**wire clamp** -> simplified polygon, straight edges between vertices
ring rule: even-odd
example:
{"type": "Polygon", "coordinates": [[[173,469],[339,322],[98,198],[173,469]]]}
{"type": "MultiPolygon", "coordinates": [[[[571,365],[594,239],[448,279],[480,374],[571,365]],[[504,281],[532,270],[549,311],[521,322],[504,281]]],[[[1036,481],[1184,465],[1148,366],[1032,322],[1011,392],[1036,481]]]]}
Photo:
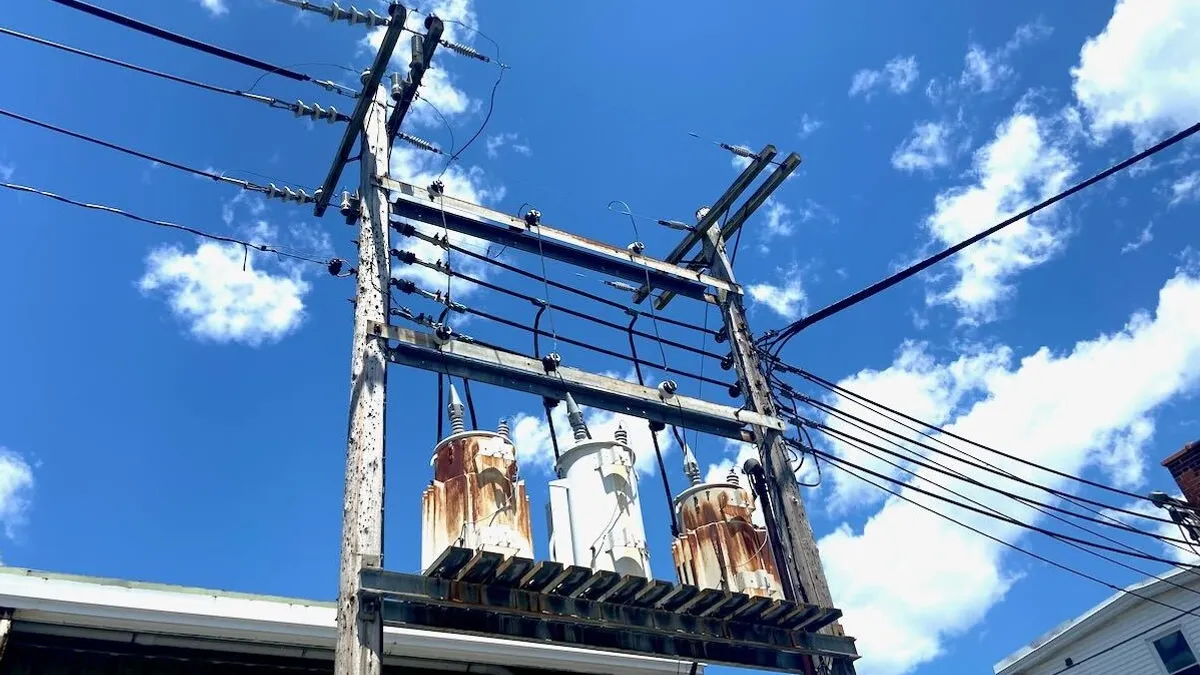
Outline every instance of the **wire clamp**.
{"type": "Polygon", "coordinates": [[[561,363],[561,356],[556,352],[551,352],[542,358],[542,362],[545,372],[550,373],[556,371],[561,363]]]}
{"type": "Polygon", "coordinates": [[[535,227],[540,224],[541,212],[535,209],[531,209],[524,214],[523,218],[526,224],[530,227],[535,227]]]}
{"type": "Polygon", "coordinates": [[[665,380],[658,385],[658,389],[662,398],[665,400],[669,399],[675,396],[678,390],[678,386],[676,382],[672,380],[665,380]]]}

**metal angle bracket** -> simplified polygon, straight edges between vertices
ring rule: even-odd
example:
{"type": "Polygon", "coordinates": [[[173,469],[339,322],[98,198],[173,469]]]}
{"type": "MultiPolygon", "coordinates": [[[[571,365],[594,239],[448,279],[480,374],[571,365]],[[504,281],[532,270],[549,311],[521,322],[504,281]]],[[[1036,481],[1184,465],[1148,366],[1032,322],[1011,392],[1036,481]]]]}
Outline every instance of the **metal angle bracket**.
{"type": "Polygon", "coordinates": [[[397,342],[387,350],[389,362],[470,379],[561,401],[569,392],[580,404],[753,443],[755,435],[750,426],[779,431],[787,429],[785,423],[779,418],[676,394],[666,398],[659,390],[561,365],[548,375],[541,360],[480,345],[453,340],[441,345],[434,335],[396,326],[372,322],[369,329],[374,336],[397,342]]]}
{"type": "Polygon", "coordinates": [[[435,197],[429,190],[389,178],[380,181],[380,186],[392,192],[393,216],[415,220],[440,229],[445,229],[606,274],[634,283],[644,284],[649,276],[652,286],[718,305],[716,292],[742,294],[741,287],[686,267],[639,254],[541,224],[531,225],[520,218],[452,197],[439,194],[435,197]]]}

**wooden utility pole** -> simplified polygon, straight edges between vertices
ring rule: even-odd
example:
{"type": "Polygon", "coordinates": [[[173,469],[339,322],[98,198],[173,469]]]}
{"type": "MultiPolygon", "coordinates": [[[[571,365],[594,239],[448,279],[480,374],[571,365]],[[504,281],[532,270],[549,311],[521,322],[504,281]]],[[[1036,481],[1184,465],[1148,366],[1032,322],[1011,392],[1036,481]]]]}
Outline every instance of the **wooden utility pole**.
{"type": "Polygon", "coordinates": [[[337,620],[338,640],[335,661],[335,675],[380,675],[383,633],[382,617],[377,603],[363,604],[359,594],[361,569],[382,567],[386,387],[387,365],[384,342],[369,334],[372,323],[386,323],[389,306],[390,258],[388,237],[390,208],[386,193],[379,185],[388,175],[387,97],[383,87],[375,87],[375,92],[364,91],[362,96],[374,96],[363,121],[359,212],[359,256],[352,353],[352,371],[337,620]]]}
{"type": "MultiPolygon", "coordinates": [[[[788,600],[826,607],[834,606],[815,539],[781,432],[775,429],[756,427],[757,445],[765,474],[778,527],[769,536],[779,538],[784,559],[776,561],[788,600]]],[[[770,417],[777,414],[769,385],[762,370],[746,320],[741,295],[725,294],[721,307],[739,383],[748,409],[770,417]]],[[[727,256],[720,228],[709,229],[705,244],[713,275],[731,284],[735,283],[732,266],[727,256]]],[[[837,662],[836,672],[843,675],[854,673],[852,662],[837,662]]],[[[839,624],[834,623],[820,631],[840,636],[843,632],[839,624]]]]}

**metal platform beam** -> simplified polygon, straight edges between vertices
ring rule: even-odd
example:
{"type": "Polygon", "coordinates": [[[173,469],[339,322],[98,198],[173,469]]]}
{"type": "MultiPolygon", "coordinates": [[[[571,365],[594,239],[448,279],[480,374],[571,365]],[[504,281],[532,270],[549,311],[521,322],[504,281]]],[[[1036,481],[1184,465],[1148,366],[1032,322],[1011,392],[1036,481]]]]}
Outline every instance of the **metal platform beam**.
{"type": "Polygon", "coordinates": [[[460,377],[561,400],[569,393],[581,404],[748,442],[755,437],[747,428],[752,425],[782,431],[787,427],[781,419],[676,394],[667,398],[657,389],[560,365],[555,371],[547,373],[541,360],[483,346],[454,340],[443,344],[433,335],[401,327],[374,323],[371,328],[373,334],[398,343],[387,350],[389,362],[460,377]]]}
{"type": "Polygon", "coordinates": [[[645,284],[648,276],[653,287],[717,304],[713,290],[742,295],[742,288],[695,270],[641,255],[591,239],[552,228],[544,223],[533,227],[520,218],[448,196],[432,196],[430,190],[392,179],[385,179],[379,184],[392,192],[393,216],[416,220],[440,229],[444,228],[491,242],[582,267],[638,284],[645,284]]]}
{"type": "Polygon", "coordinates": [[[805,657],[821,656],[845,663],[858,657],[853,639],[811,632],[841,616],[839,611],[783,601],[756,599],[740,594],[661,582],[667,592],[652,594],[641,593],[622,602],[611,601],[611,574],[546,561],[538,562],[458,548],[448,549],[425,576],[372,569],[362,571],[361,584],[363,595],[380,599],[385,624],[416,626],[558,644],[598,650],[792,672],[803,669],[805,657]],[[609,584],[610,591],[595,592],[598,584],[609,584]],[[512,567],[524,574],[511,574],[512,567]]]}

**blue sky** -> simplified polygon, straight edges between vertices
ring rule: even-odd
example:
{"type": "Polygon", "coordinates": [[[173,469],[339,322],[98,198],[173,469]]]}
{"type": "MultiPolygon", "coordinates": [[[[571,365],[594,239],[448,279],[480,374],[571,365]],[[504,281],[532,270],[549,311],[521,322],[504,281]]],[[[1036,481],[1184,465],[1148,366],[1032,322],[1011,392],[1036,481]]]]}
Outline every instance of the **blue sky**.
{"type": "MultiPolygon", "coordinates": [[[[801,153],[805,162],[747,228],[736,270],[750,292],[752,326],[760,332],[841,297],[926,253],[962,238],[1200,118],[1200,8],[1184,0],[1050,5],[1039,3],[768,3],[733,16],[727,3],[654,4],[629,12],[595,3],[441,1],[439,14],[477,25],[501,45],[506,72],[488,129],[445,176],[450,192],[511,212],[531,204],[556,226],[621,245],[640,238],[653,255],[664,256],[680,234],[606,210],[614,198],[651,217],[684,219],[723,190],[738,169],[730,154],[688,135],[801,153]]],[[[353,285],[314,266],[295,265],[230,248],[5,190],[0,292],[0,511],[5,565],[317,598],[335,594],[353,285]]],[[[1175,488],[1157,461],[1199,434],[1195,393],[1200,374],[1200,154],[1191,142],[862,305],[806,331],[784,351],[789,360],[903,409],[1028,458],[1141,492],[1175,488]]],[[[819,488],[806,490],[834,595],[859,643],[865,674],[979,672],[1110,591],[989,543],[827,471],[819,488]]],[[[253,180],[313,188],[324,175],[342,128],[123,71],[6,37],[0,43],[5,69],[5,108],[171,159],[253,180]]],[[[320,253],[352,257],[354,232],[333,213],[318,222],[307,209],[272,201],[0,119],[0,177],[155,217],[320,253]]],[[[103,6],[276,63],[352,84],[373,53],[366,32],[263,0],[105,0],[103,6]]],[[[419,565],[419,500],[435,435],[434,375],[395,368],[390,375],[386,566],[410,571],[419,565]]],[[[48,3],[18,3],[5,13],[7,27],[225,86],[249,88],[259,73],[126,31],[48,3]]],[[[482,423],[513,415],[534,513],[537,553],[545,556],[543,510],[550,450],[538,399],[480,387],[475,392],[482,423]]],[[[482,122],[497,68],[446,54],[438,58],[424,94],[448,119],[460,145],[482,122]]],[[[671,575],[666,506],[650,461],[644,461],[652,566],[659,577],[671,575]]],[[[990,525],[989,531],[1119,584],[1139,577],[1063,547],[990,525]]],[[[349,101],[304,84],[266,77],[255,92],[350,109],[349,101]]],[[[394,176],[423,186],[442,166],[434,157],[399,148],[393,157],[394,176]]],[[[457,300],[529,321],[528,304],[455,284],[457,300]]],[[[626,339],[560,314],[550,317],[557,332],[623,351],[626,339]]],[[[707,470],[725,472],[742,449],[702,436],[693,445],[707,470]]],[[[452,139],[428,106],[416,106],[409,130],[449,149],[452,139]]],[[[530,350],[528,336],[475,319],[460,326],[467,333],[530,350]]],[[[627,366],[560,343],[565,363],[625,375],[627,366]]],[[[623,301],[601,278],[549,263],[550,275],[623,301]]],[[[540,296],[541,286],[456,259],[464,269],[540,296]]],[[[704,308],[679,299],[671,316],[703,323],[704,308]]],[[[698,370],[697,355],[667,351],[670,366],[698,370]]],[[[489,52],[491,44],[451,25],[454,38],[489,52]]],[[[682,486],[678,448],[668,443],[670,478],[682,486]]],[[[686,390],[722,400],[726,393],[681,379],[686,390]]],[[[445,278],[398,269],[434,290],[445,278]]],[[[591,413],[595,429],[614,426],[612,415],[591,413]]],[[[506,252],[508,261],[531,268],[538,259],[506,252]]],[[[435,306],[403,295],[415,312],[435,306]]],[[[826,448],[862,463],[850,448],[826,448]]]]}

